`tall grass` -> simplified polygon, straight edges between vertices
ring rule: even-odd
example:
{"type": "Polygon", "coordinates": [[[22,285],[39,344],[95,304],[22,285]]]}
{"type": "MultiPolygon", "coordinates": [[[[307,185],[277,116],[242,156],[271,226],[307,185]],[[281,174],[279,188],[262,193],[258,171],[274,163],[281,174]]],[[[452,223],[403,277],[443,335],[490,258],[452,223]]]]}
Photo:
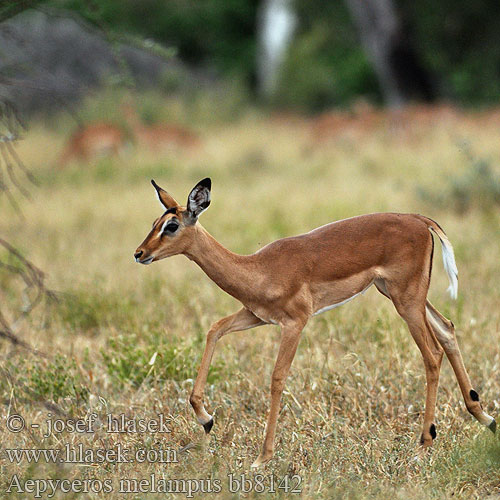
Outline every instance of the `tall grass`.
{"type": "MultiPolygon", "coordinates": [[[[488,412],[497,415],[500,404],[498,373],[500,361],[498,248],[500,244],[499,213],[473,201],[465,212],[418,195],[418,186],[432,186],[436,192],[446,192],[446,180],[463,174],[471,166],[453,138],[459,133],[466,137],[479,156],[489,158],[492,175],[498,175],[500,151],[495,127],[460,121],[415,126],[402,134],[395,130],[363,131],[354,136],[333,135],[321,144],[314,140],[309,122],[300,118],[277,120],[247,109],[232,123],[206,121],[202,111],[185,110],[182,103],[156,103],[158,117],[171,116],[172,108],[201,134],[203,145],[196,154],[179,151],[162,155],[132,148],[120,157],[99,160],[89,165],[74,163],[56,174],[52,166],[67,134],[63,127],[50,129],[34,125],[19,150],[42,182],[33,202],[23,201],[23,221],[0,199],[0,230],[47,273],[49,287],[63,292],[59,303],[39,310],[19,330],[24,339],[51,356],[45,361],[2,343],[0,393],[2,401],[0,439],[3,448],[56,448],[66,441],[89,448],[120,443],[128,447],[186,447],[176,464],[103,464],[90,468],[42,464],[2,464],[1,490],[15,472],[20,478],[67,477],[124,478],[128,477],[221,478],[223,486],[220,498],[234,498],[227,490],[227,473],[252,474],[248,468],[260,449],[268,406],[270,373],[277,352],[278,328],[270,326],[227,336],[218,344],[206,392],[207,403],[217,417],[211,436],[205,437],[189,406],[188,400],[210,323],[236,310],[239,304],[214,286],[190,261],[180,256],[146,267],[135,265],[132,254],[161,211],[148,180],[152,177],[182,203],[195,182],[208,175],[213,179],[212,204],[200,221],[220,242],[239,253],[250,253],[278,237],[301,233],[336,219],[374,211],[422,212],[443,225],[455,248],[460,275],[458,302],[450,302],[446,295],[446,277],[436,251],[430,299],[456,323],[459,342],[474,384],[488,412]],[[151,418],[161,412],[174,418],[169,436],[148,435],[70,434],[42,438],[35,431],[10,434],[3,426],[7,413],[20,412],[29,422],[43,423],[50,404],[57,404],[68,417],[124,412],[131,418],[151,418]]],[[[425,377],[420,354],[390,302],[372,290],[353,303],[312,319],[305,329],[287,384],[278,426],[275,459],[262,471],[266,475],[298,474],[303,478],[301,498],[483,498],[500,493],[500,443],[468,415],[449,364],[444,363],[437,406],[437,438],[433,450],[417,458],[424,406],[425,377]]],[[[247,496],[263,498],[291,497],[282,492],[247,496]]],[[[98,103],[89,103],[86,112],[97,119],[98,103]]],[[[107,109],[119,113],[112,101],[107,109]]],[[[108,498],[122,498],[115,490],[108,498]]]]}

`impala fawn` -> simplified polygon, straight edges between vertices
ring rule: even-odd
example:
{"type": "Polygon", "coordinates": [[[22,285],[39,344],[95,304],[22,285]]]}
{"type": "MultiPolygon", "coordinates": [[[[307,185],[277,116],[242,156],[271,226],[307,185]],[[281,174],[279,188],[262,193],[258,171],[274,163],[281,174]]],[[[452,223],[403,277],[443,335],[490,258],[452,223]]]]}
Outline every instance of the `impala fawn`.
{"type": "Polygon", "coordinates": [[[242,303],[239,311],[214,323],[208,332],[205,349],[190,401],[199,422],[208,434],[213,425],[213,418],[204,407],[203,394],[209,368],[217,341],[226,334],[267,324],[280,325],[281,341],[271,380],[271,401],[262,451],[252,466],[259,466],[269,461],[273,456],[276,427],[284,385],[299,342],[301,332],[310,317],[346,303],[374,285],[380,293],[391,300],[400,316],[404,319],[423,357],[427,386],[426,402],[421,443],[425,447],[430,446],[436,436],[434,417],[441,361],[445,352],[453,368],[469,412],[481,423],[495,431],[496,421],[484,412],[466,371],[455,335],[453,323],[444,317],[426,298],[430,282],[434,242],[432,233],[441,241],[444,266],[449,278],[451,295],[456,298],[458,281],[453,249],[442,228],[431,219],[417,214],[378,213],[350,218],[322,226],[302,235],[280,239],[249,255],[236,255],[216,241],[198,222],[199,215],[211,204],[211,181],[207,178],[198,183],[189,194],[186,206],[180,206],[174,198],[152,181],[159,199],[165,210],[134,254],[136,262],[147,264],[181,253],[198,264],[217,285],[242,303]]]}

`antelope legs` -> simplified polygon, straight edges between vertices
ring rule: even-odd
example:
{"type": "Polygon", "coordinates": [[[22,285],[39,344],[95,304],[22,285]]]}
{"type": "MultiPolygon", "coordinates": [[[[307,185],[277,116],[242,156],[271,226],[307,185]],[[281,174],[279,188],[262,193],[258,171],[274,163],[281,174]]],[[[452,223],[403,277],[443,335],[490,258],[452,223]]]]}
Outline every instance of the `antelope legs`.
{"type": "Polygon", "coordinates": [[[252,465],[252,467],[257,467],[266,463],[272,458],[274,450],[274,444],[276,428],[282,394],[287,376],[299,342],[301,332],[306,322],[301,322],[288,325],[282,325],[281,340],[278,355],[272,375],[271,386],[271,403],[267,422],[263,447],[258,457],[252,465]]]}
{"type": "MultiPolygon", "coordinates": [[[[287,376],[299,342],[300,334],[305,323],[304,321],[282,326],[282,335],[278,354],[272,376],[271,389],[271,404],[267,422],[264,443],[261,453],[252,466],[256,467],[269,461],[273,456],[276,427],[281,398],[287,376]]],[[[201,363],[191,396],[190,401],[199,422],[203,425],[205,432],[209,433],[213,425],[213,417],[205,410],[203,402],[203,392],[216,343],[222,336],[228,333],[247,329],[266,324],[245,308],[214,323],[207,334],[207,340],[201,363]]]]}
{"type": "Polygon", "coordinates": [[[431,446],[436,436],[436,430],[434,422],[435,410],[440,371],[442,359],[444,352],[442,347],[436,339],[425,318],[425,313],[418,308],[412,306],[410,309],[401,308],[401,304],[396,305],[398,312],[406,322],[409,328],[411,334],[422,354],[426,375],[426,399],[423,428],[421,439],[421,444],[425,447],[431,446]]]}
{"type": "Polygon", "coordinates": [[[399,314],[405,320],[414,339],[422,354],[426,372],[427,390],[424,425],[421,441],[423,446],[430,446],[436,435],[436,430],[433,422],[434,418],[439,375],[444,350],[452,366],[464,398],[467,409],[478,421],[494,432],[496,431],[496,423],[494,418],[485,413],[481,406],[477,392],[473,389],[462,358],[455,335],[453,323],[444,317],[425,297],[427,290],[416,287],[412,290],[410,286],[402,294],[394,284],[388,284],[382,280],[377,280],[375,284],[378,290],[384,295],[392,300],[399,314]],[[420,305],[423,301],[425,306],[423,311],[420,305]],[[420,299],[425,291],[424,300],[420,299]]]}
{"type": "Polygon", "coordinates": [[[203,402],[203,393],[207,378],[210,365],[214,352],[217,341],[223,336],[231,332],[243,330],[266,324],[254,315],[247,308],[243,308],[237,312],[220,320],[213,324],[207,334],[206,344],[198,374],[190,398],[190,402],[196,414],[199,423],[203,425],[206,433],[209,433],[213,425],[213,418],[205,409],[203,402]]]}
{"type": "Polygon", "coordinates": [[[428,301],[426,301],[426,316],[437,339],[442,346],[452,366],[464,398],[467,409],[478,421],[494,432],[496,431],[496,424],[495,419],[484,412],[479,401],[479,396],[472,386],[467,372],[464,365],[463,360],[456,338],[453,323],[447,319],[428,301]]]}
{"type": "Polygon", "coordinates": [[[375,285],[379,291],[393,302],[399,315],[404,319],[422,355],[426,374],[426,400],[423,429],[420,443],[425,447],[432,445],[433,440],[436,436],[436,428],[434,422],[435,410],[440,370],[444,351],[436,337],[427,320],[425,310],[423,306],[428,288],[416,283],[406,287],[402,290],[396,283],[387,283],[383,280],[376,280],[375,285]]]}

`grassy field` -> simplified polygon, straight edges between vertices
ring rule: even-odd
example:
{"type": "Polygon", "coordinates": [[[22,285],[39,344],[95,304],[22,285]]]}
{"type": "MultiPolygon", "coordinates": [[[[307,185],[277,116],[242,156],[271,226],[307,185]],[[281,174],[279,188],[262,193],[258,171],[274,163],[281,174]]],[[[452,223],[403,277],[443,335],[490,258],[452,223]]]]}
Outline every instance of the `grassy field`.
{"type": "MultiPolygon", "coordinates": [[[[22,485],[29,479],[94,480],[113,485],[106,498],[180,498],[187,494],[143,493],[119,493],[119,479],[203,479],[198,488],[221,483],[217,498],[376,498],[427,499],[500,497],[500,442],[467,413],[449,363],[443,363],[436,417],[437,437],[433,449],[417,459],[424,406],[425,377],[421,357],[405,326],[389,302],[373,289],[346,306],[313,318],[305,328],[283,397],[274,460],[257,473],[249,468],[260,449],[268,407],[270,377],[280,335],[278,327],[268,326],[227,336],[218,344],[207,386],[206,403],[215,416],[215,427],[207,438],[187,402],[204,348],[205,333],[214,321],[239,309],[238,303],[215,286],[194,264],[181,255],[147,267],[136,265],[132,255],[161,211],[149,181],[152,177],[183,203],[194,184],[205,176],[212,177],[212,204],[199,220],[222,244],[239,253],[250,253],[276,238],[302,233],[333,220],[376,211],[418,212],[441,223],[454,246],[459,270],[459,300],[450,301],[440,251],[436,251],[430,300],[454,322],[466,365],[487,412],[498,417],[500,406],[500,268],[498,259],[500,242],[500,122],[488,115],[417,114],[402,122],[354,121],[317,141],[311,121],[288,116],[267,116],[249,109],[233,121],[210,119],[210,110],[170,102],[156,108],[159,114],[190,124],[203,140],[199,151],[156,154],[141,148],[129,148],[118,158],[102,159],[89,164],[75,162],[59,172],[53,166],[71,126],[63,119],[49,127],[34,123],[17,150],[41,182],[30,201],[19,199],[24,216],[21,220],[4,198],[0,199],[0,233],[46,273],[48,287],[59,292],[59,302],[40,305],[18,330],[20,338],[49,355],[48,360],[2,342],[0,348],[0,498],[32,498],[11,485],[15,474],[22,485]],[[177,463],[114,463],[113,459],[91,464],[9,462],[5,449],[63,449],[67,444],[89,450],[124,448],[132,450],[175,449],[177,463]],[[154,420],[159,413],[171,418],[169,434],[141,433],[111,434],[103,427],[91,433],[63,432],[44,437],[46,419],[88,418],[94,412],[103,423],[107,414],[154,420]],[[228,473],[257,483],[263,473],[267,493],[231,493],[228,482],[228,473]],[[7,416],[22,415],[28,427],[17,434],[6,430],[7,416]],[[300,475],[300,493],[285,492],[297,484],[300,475]],[[275,493],[269,492],[271,475],[275,475],[275,493]]],[[[13,312],[20,309],[14,279],[2,274],[0,301],[13,312]]],[[[101,498],[105,493],[64,493],[59,489],[52,498],[101,498]]],[[[89,105],[89,117],[98,117],[100,103],[89,105]]]]}

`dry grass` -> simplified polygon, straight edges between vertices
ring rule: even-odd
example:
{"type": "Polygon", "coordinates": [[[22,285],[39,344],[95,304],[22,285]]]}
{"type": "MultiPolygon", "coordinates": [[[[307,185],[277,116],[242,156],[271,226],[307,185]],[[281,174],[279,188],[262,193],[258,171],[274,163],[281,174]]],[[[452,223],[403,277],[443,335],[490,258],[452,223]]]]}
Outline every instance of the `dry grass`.
{"type": "MultiPolygon", "coordinates": [[[[269,326],[227,336],[217,348],[206,399],[217,420],[211,435],[206,439],[187,401],[204,345],[204,334],[214,320],[235,311],[238,306],[185,258],[179,256],[148,267],[136,266],[131,256],[160,210],[149,182],[152,176],[182,202],[195,182],[205,176],[213,177],[212,205],[200,221],[219,241],[237,252],[249,253],[275,238],[297,234],[333,220],[374,211],[421,212],[439,221],[454,244],[460,273],[459,300],[453,304],[444,293],[447,285],[440,254],[436,251],[431,300],[455,322],[462,351],[474,385],[490,414],[498,414],[500,399],[498,376],[500,364],[500,330],[498,249],[500,242],[498,207],[481,199],[489,193],[475,193],[465,212],[456,212],[451,184],[471,168],[471,159],[460,150],[463,141],[491,167],[493,177],[500,175],[498,127],[486,119],[483,125],[459,119],[414,124],[401,135],[392,129],[367,130],[354,136],[338,134],[318,144],[311,136],[311,126],[305,121],[282,122],[250,113],[236,123],[195,124],[205,141],[199,154],[177,152],[157,158],[146,151],[126,151],[121,159],[97,161],[94,165],[73,165],[57,174],[52,167],[66,133],[33,126],[19,152],[42,181],[33,202],[23,202],[23,221],[0,199],[0,232],[47,272],[48,286],[65,293],[58,304],[40,308],[20,331],[23,339],[54,357],[47,361],[5,344],[0,345],[0,416],[0,490],[5,491],[14,473],[21,478],[89,478],[118,480],[122,478],[220,478],[223,486],[217,498],[237,498],[227,489],[227,473],[253,475],[249,468],[260,448],[268,405],[268,387],[279,336],[278,328],[269,326]],[[125,413],[131,418],[154,418],[159,412],[173,417],[171,435],[148,434],[68,433],[42,438],[40,429],[13,434],[5,429],[7,414],[20,413],[30,423],[44,423],[50,408],[59,408],[68,417],[125,413]],[[67,443],[92,448],[112,447],[119,443],[128,448],[187,448],[175,464],[98,464],[83,467],[66,464],[9,464],[4,448],[58,448],[67,443]],[[422,192],[444,193],[440,204],[418,194],[422,192]],[[158,355],[153,365],[148,363],[156,351],[158,355]]],[[[286,387],[279,423],[275,459],[261,472],[266,475],[298,474],[303,478],[301,496],[276,492],[284,497],[323,498],[483,498],[500,494],[500,444],[467,413],[449,364],[444,361],[437,410],[438,438],[432,451],[415,461],[423,414],[425,379],[420,354],[389,302],[372,290],[353,303],[312,319],[305,329],[286,387]]],[[[166,496],[140,493],[126,498],[166,496]]],[[[1,299],[16,307],[15,296],[1,299]]],[[[116,491],[105,496],[112,499],[124,497],[116,491]]],[[[79,497],[58,492],[54,498],[79,497]]],[[[92,499],[103,494],[81,494],[92,499]]]]}

